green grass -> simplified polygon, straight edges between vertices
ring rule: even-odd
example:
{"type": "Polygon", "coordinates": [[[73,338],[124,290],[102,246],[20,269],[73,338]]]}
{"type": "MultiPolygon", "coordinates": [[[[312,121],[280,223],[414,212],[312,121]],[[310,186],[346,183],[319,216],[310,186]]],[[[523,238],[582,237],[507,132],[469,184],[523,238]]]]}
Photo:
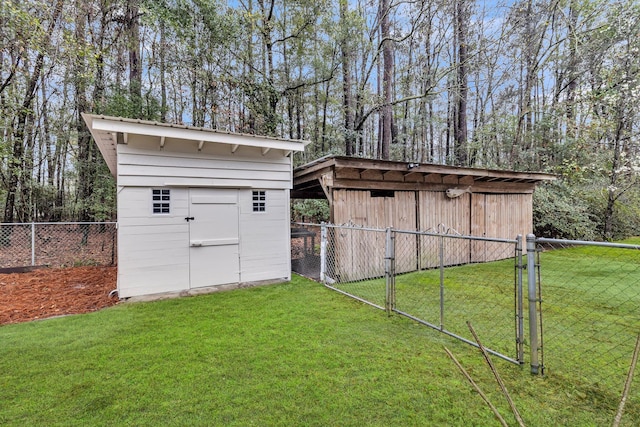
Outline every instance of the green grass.
{"type": "MultiPolygon", "coordinates": [[[[547,250],[540,257],[542,284],[542,304],[544,340],[540,360],[549,376],[566,383],[569,388],[584,396],[593,396],[599,402],[617,400],[629,366],[629,361],[640,327],[640,254],[639,250],[588,246],[577,246],[565,249],[547,250]]],[[[447,268],[444,272],[444,329],[472,340],[466,324],[469,320],[478,332],[485,346],[515,359],[514,260],[492,262],[447,268]]],[[[435,325],[440,325],[440,271],[435,269],[396,276],[396,309],[435,325]]],[[[367,299],[384,299],[385,279],[339,284],[341,289],[367,299]]],[[[530,361],[526,276],[524,270],[524,350],[525,362],[530,361]]],[[[633,239],[624,243],[638,243],[639,239],[633,239]]]]}
{"type": "MultiPolygon", "coordinates": [[[[399,316],[391,316],[331,291],[318,284],[295,276],[291,283],[171,300],[121,305],[95,313],[0,327],[0,425],[18,426],[89,425],[214,425],[405,426],[409,425],[478,426],[497,425],[492,414],[446,356],[442,345],[452,350],[512,426],[516,424],[477,350],[399,316]]],[[[530,376],[526,368],[494,360],[525,421],[531,426],[582,425],[611,425],[617,404],[617,399],[598,400],[599,396],[572,389],[552,376],[545,378],[530,376]]],[[[628,403],[623,424],[628,426],[640,424],[640,403],[635,397],[628,403]]]]}
{"type": "MultiPolygon", "coordinates": [[[[515,340],[515,293],[514,259],[445,268],[444,276],[444,318],[440,318],[440,269],[434,269],[403,274],[396,276],[396,309],[418,318],[438,327],[442,324],[445,330],[474,341],[465,322],[470,321],[482,338],[484,345],[513,359],[517,359],[515,340]]],[[[385,291],[385,278],[335,284],[335,287],[384,307],[385,291]]]]}
{"type": "MultiPolygon", "coordinates": [[[[549,375],[570,382],[574,388],[581,389],[584,394],[598,395],[600,400],[613,399],[618,393],[619,385],[628,371],[629,358],[640,330],[640,251],[636,250],[582,246],[543,252],[540,258],[542,285],[542,305],[544,325],[544,362],[549,375]]],[[[637,238],[624,243],[639,243],[637,238]]]]}

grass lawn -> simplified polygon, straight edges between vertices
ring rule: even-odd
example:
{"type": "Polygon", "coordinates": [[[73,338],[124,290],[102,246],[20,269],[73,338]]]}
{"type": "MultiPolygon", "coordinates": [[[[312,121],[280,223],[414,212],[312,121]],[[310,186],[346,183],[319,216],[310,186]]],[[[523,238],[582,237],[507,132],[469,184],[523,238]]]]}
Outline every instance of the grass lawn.
{"type": "MultiPolygon", "coordinates": [[[[482,340],[484,345],[512,359],[517,359],[515,332],[516,323],[514,259],[460,266],[447,267],[444,272],[443,308],[445,312],[441,318],[440,293],[440,272],[438,268],[396,275],[396,309],[427,322],[437,327],[442,325],[445,330],[472,341],[474,340],[465,322],[470,321],[482,340]]],[[[385,306],[385,277],[357,282],[335,283],[334,287],[383,307],[385,306]]]]}
{"type": "MultiPolygon", "coordinates": [[[[443,351],[444,344],[454,353],[509,422],[516,424],[490,373],[477,350],[400,316],[387,317],[385,313],[326,289],[321,285],[296,276],[289,283],[158,302],[123,304],[95,313],[0,327],[0,424],[9,426],[98,425],[214,425],[405,426],[410,425],[477,426],[498,425],[495,418],[443,351]]],[[[556,378],[530,376],[527,367],[519,367],[493,358],[524,419],[528,426],[580,425],[587,426],[611,425],[618,402],[616,398],[597,402],[593,396],[574,391],[556,378]]],[[[640,402],[634,398],[627,405],[623,425],[640,425],[640,402]]]]}
{"type": "MultiPolygon", "coordinates": [[[[591,394],[601,401],[613,398],[629,369],[629,358],[640,330],[640,251],[633,249],[606,248],[590,246],[577,246],[573,248],[544,251],[540,257],[542,288],[542,304],[544,335],[543,356],[548,375],[571,382],[574,387],[583,389],[584,393],[591,394]]],[[[640,383],[635,388],[635,397],[640,396],[640,383]]],[[[638,239],[632,239],[624,243],[639,244],[638,239]]]]}

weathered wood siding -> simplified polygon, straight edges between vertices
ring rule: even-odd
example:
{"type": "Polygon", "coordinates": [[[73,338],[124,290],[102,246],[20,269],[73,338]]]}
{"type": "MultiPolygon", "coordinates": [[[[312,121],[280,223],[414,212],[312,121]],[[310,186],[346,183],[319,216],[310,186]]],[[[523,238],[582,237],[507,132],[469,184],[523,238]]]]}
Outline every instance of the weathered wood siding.
{"type": "MultiPolygon", "coordinates": [[[[471,227],[470,217],[471,213],[470,202],[470,194],[466,193],[456,198],[449,198],[444,191],[419,191],[419,209],[420,215],[418,229],[422,231],[462,235],[469,235],[471,227]]],[[[440,262],[440,243],[444,244],[443,252],[444,258],[444,265],[455,265],[468,263],[471,255],[470,241],[460,239],[446,239],[442,242],[438,237],[420,236],[420,269],[437,267],[440,262]]]]}
{"type": "MultiPolygon", "coordinates": [[[[532,194],[474,194],[478,205],[484,204],[484,218],[485,222],[483,235],[487,237],[506,238],[514,238],[519,234],[525,235],[533,231],[532,202],[532,194]]],[[[481,229],[482,219],[481,212],[478,212],[476,221],[481,229]]]]}
{"type": "MultiPolygon", "coordinates": [[[[355,225],[366,227],[383,229],[389,227],[402,230],[415,230],[416,218],[416,207],[415,192],[405,191],[396,191],[393,197],[372,197],[371,191],[363,190],[333,190],[333,211],[334,223],[339,224],[349,223],[355,225]]],[[[336,233],[336,248],[340,248],[335,261],[342,280],[357,280],[365,278],[384,276],[384,266],[385,246],[385,233],[357,232],[340,232],[336,233]]],[[[413,235],[400,235],[396,241],[396,250],[403,255],[396,256],[396,272],[400,273],[417,270],[416,237],[413,235]]]]}
{"type": "MultiPolygon", "coordinates": [[[[472,235],[476,236],[515,239],[519,233],[524,237],[533,230],[532,202],[532,194],[480,194],[472,194],[472,235]]],[[[514,256],[514,249],[510,245],[478,241],[472,243],[472,262],[481,262],[497,260],[514,256]]]]}
{"type": "MultiPolygon", "coordinates": [[[[333,223],[346,224],[382,229],[389,227],[400,230],[414,230],[461,235],[514,239],[519,234],[525,235],[533,229],[532,208],[532,194],[466,193],[456,198],[449,198],[444,191],[396,191],[393,197],[372,197],[370,191],[338,189],[333,191],[333,223]]],[[[440,245],[443,245],[444,265],[448,266],[505,259],[514,256],[514,246],[509,244],[450,238],[441,239],[437,236],[416,236],[409,234],[397,234],[396,239],[396,271],[400,273],[436,267],[440,264],[440,245]]],[[[335,261],[341,280],[351,281],[383,276],[385,239],[384,233],[338,231],[334,237],[336,250],[335,261]]]]}

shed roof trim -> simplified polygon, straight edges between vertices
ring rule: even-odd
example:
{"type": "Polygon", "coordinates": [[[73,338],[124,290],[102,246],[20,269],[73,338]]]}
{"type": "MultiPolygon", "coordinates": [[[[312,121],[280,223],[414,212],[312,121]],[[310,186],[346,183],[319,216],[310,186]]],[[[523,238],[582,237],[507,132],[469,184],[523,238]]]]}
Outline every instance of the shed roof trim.
{"type": "Polygon", "coordinates": [[[334,188],[342,188],[365,189],[370,188],[403,189],[416,188],[423,185],[430,186],[441,185],[472,185],[479,189],[499,185],[510,191],[520,190],[530,192],[537,183],[554,180],[555,176],[550,174],[533,172],[523,172],[429,164],[423,164],[337,156],[327,156],[294,169],[294,191],[303,198],[305,194],[310,197],[322,195],[318,178],[328,173],[335,177],[334,188]]]}
{"type": "Polygon", "coordinates": [[[316,170],[328,167],[357,169],[361,171],[366,170],[377,170],[385,172],[392,171],[398,171],[427,174],[434,174],[460,176],[472,176],[478,179],[489,181],[497,180],[515,182],[534,182],[554,180],[556,176],[551,174],[536,172],[525,172],[479,168],[474,168],[432,164],[423,164],[394,161],[337,156],[327,156],[295,168],[294,176],[303,176],[316,170]]]}
{"type": "Polygon", "coordinates": [[[262,148],[263,152],[274,149],[283,150],[285,154],[295,151],[302,151],[311,142],[298,140],[292,140],[246,134],[228,132],[206,128],[156,122],[118,117],[88,114],[83,113],[82,115],[104,158],[112,174],[116,176],[116,149],[118,141],[118,134],[123,135],[123,141],[133,134],[159,137],[160,145],[164,145],[165,138],[171,138],[198,142],[200,149],[204,143],[216,143],[230,145],[232,154],[241,146],[246,146],[262,148]]]}

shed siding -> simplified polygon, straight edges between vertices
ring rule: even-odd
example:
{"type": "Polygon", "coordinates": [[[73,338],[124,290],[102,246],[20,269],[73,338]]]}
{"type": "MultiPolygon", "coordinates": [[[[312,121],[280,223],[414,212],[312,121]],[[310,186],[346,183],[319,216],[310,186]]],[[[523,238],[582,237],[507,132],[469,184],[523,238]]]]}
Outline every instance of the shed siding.
{"type": "MultiPolygon", "coordinates": [[[[479,236],[514,239],[519,234],[525,236],[533,231],[532,202],[532,194],[473,194],[473,218],[475,227],[479,236]]],[[[481,262],[507,258],[514,255],[513,248],[508,245],[502,245],[479,242],[473,242],[473,262],[481,262]]]]}
{"type": "MultiPolygon", "coordinates": [[[[470,211],[470,194],[466,193],[456,198],[448,198],[445,192],[439,191],[419,191],[419,210],[420,214],[419,229],[425,231],[450,234],[469,235],[471,230],[470,211]]],[[[471,255],[470,241],[460,239],[447,239],[443,242],[446,246],[443,253],[446,258],[443,261],[445,265],[455,265],[468,263],[471,255]]],[[[438,265],[440,261],[439,248],[440,243],[438,237],[426,236],[420,236],[420,269],[432,268],[438,265]]]]}
{"type": "Polygon", "coordinates": [[[532,194],[485,194],[485,203],[486,221],[485,235],[489,237],[498,237],[514,238],[519,234],[525,235],[532,232],[533,228],[532,205],[532,194]]]}
{"type": "Polygon", "coordinates": [[[420,216],[419,229],[423,231],[440,232],[466,235],[470,234],[470,194],[464,194],[459,197],[451,199],[446,196],[445,192],[435,191],[419,191],[419,208],[420,216]]]}
{"type": "Polygon", "coordinates": [[[188,213],[187,189],[171,189],[171,213],[167,215],[153,215],[151,207],[151,188],[124,187],[119,189],[118,196],[119,215],[118,222],[118,251],[120,255],[118,262],[119,297],[124,298],[132,296],[182,290],[188,289],[189,269],[188,224],[184,219],[188,213]]]}
{"type": "MultiPolygon", "coordinates": [[[[396,191],[393,197],[372,197],[371,192],[366,190],[333,190],[334,212],[334,222],[338,224],[351,223],[365,227],[378,228],[392,227],[401,230],[415,230],[416,224],[416,207],[415,192],[407,191],[396,191]]],[[[337,269],[343,280],[355,280],[384,275],[384,264],[378,261],[384,259],[385,233],[368,233],[355,231],[350,233],[336,233],[335,237],[337,247],[344,248],[340,251],[341,256],[336,259],[337,269]],[[350,251],[349,247],[357,247],[363,250],[350,251]]],[[[401,273],[415,270],[417,265],[416,240],[415,235],[399,235],[396,240],[396,272],[401,273]]]]}
{"type": "Polygon", "coordinates": [[[241,146],[233,154],[230,147],[213,144],[205,144],[201,153],[191,146],[168,140],[163,150],[159,149],[157,140],[134,139],[128,145],[118,144],[118,240],[119,252],[118,285],[120,298],[149,294],[190,290],[189,223],[185,219],[189,214],[189,187],[216,187],[237,188],[239,200],[240,282],[290,278],[289,205],[288,191],[291,186],[292,166],[289,158],[282,156],[282,151],[263,154],[259,148],[241,146]],[[171,190],[171,212],[167,215],[152,215],[151,188],[167,188],[171,190]],[[267,191],[267,212],[254,212],[252,207],[252,188],[267,191]]]}
{"type": "MultiPolygon", "coordinates": [[[[362,226],[383,229],[389,226],[399,230],[416,230],[456,235],[469,235],[513,239],[519,234],[529,233],[532,228],[532,194],[501,194],[467,193],[455,198],[449,198],[444,191],[395,191],[394,197],[372,197],[369,190],[334,189],[333,194],[333,222],[337,224],[349,223],[362,226]]],[[[365,233],[356,231],[350,232],[338,232],[334,237],[339,254],[336,258],[336,269],[342,280],[356,280],[383,276],[385,266],[375,260],[384,259],[384,233],[365,233]],[[362,248],[354,251],[348,248],[362,248]]],[[[396,271],[400,273],[435,267],[440,263],[440,237],[401,234],[396,236],[396,271]]],[[[513,245],[450,238],[444,240],[445,265],[458,265],[473,262],[483,262],[513,257],[513,245]]]]}
{"type": "Polygon", "coordinates": [[[253,212],[252,195],[252,190],[239,190],[240,238],[240,281],[244,282],[277,279],[290,279],[291,270],[290,263],[289,212],[290,212],[288,190],[266,190],[266,212],[253,212]]]}
{"type": "Polygon", "coordinates": [[[370,191],[364,190],[351,190],[337,189],[333,191],[334,215],[334,223],[339,224],[350,223],[373,228],[382,228],[391,227],[403,230],[415,230],[416,220],[416,207],[415,192],[407,191],[396,191],[393,197],[372,197],[370,191]]]}
{"type": "Polygon", "coordinates": [[[225,151],[208,143],[201,152],[192,149],[191,153],[176,151],[179,147],[175,146],[173,151],[170,143],[161,152],[157,145],[148,147],[149,143],[137,144],[118,145],[118,185],[123,187],[136,186],[163,186],[168,185],[267,188],[290,189],[292,172],[289,158],[269,153],[263,156],[259,148],[241,147],[233,155],[229,148],[225,151]]]}

